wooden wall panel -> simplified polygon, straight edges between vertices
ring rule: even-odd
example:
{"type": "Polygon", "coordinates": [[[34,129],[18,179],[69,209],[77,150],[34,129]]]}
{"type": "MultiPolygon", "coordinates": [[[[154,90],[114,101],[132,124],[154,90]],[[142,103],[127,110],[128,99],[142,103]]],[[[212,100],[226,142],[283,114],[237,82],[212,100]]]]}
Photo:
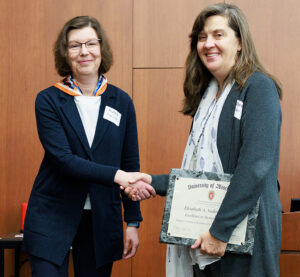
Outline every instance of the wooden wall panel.
{"type": "Polygon", "coordinates": [[[300,159],[299,151],[300,147],[300,111],[299,107],[300,99],[300,95],[298,91],[300,86],[300,79],[298,78],[300,55],[298,48],[300,42],[299,33],[300,18],[298,12],[300,8],[300,1],[292,0],[287,0],[284,4],[280,1],[266,0],[262,1],[258,0],[249,1],[239,0],[233,1],[225,1],[238,5],[244,12],[248,20],[255,44],[261,60],[265,67],[281,81],[283,88],[283,101],[281,101],[283,116],[280,163],[279,174],[279,180],[281,184],[281,190],[280,195],[284,211],[289,211],[291,198],[300,198],[300,185],[299,187],[300,173],[299,169],[300,159]]]}
{"type": "Polygon", "coordinates": [[[282,237],[281,250],[286,252],[290,251],[299,252],[296,254],[300,255],[300,235],[299,237],[300,229],[300,211],[298,212],[290,212],[282,214],[282,237]]]}
{"type": "MultiPolygon", "coordinates": [[[[0,235],[10,232],[18,231],[20,227],[20,203],[27,201],[31,190],[32,184],[40,164],[43,151],[37,136],[34,112],[34,101],[37,93],[61,79],[56,73],[52,51],[53,45],[61,28],[66,21],[77,15],[90,15],[96,17],[101,23],[109,38],[114,56],[114,64],[111,70],[107,75],[110,82],[122,88],[130,94],[132,93],[132,0],[125,0],[121,1],[115,0],[108,1],[102,0],[70,0],[60,1],[56,0],[12,1],[2,0],[0,4],[0,29],[3,36],[0,45],[1,54],[0,75],[1,90],[0,95],[0,185],[0,235]]],[[[131,260],[114,266],[114,276],[130,276],[131,260]]],[[[13,251],[6,251],[5,276],[10,276],[13,271],[13,251]]],[[[29,276],[29,270],[22,267],[21,276],[29,276]]]]}
{"type": "Polygon", "coordinates": [[[281,253],[279,262],[280,270],[280,277],[300,276],[300,268],[299,264],[300,260],[300,238],[299,234],[300,230],[300,212],[291,212],[287,213],[282,213],[282,236],[281,253]]]}
{"type": "Polygon", "coordinates": [[[134,37],[133,35],[134,51],[133,60],[134,68],[171,67],[183,67],[189,47],[189,40],[188,36],[191,31],[194,20],[203,7],[216,2],[211,0],[205,0],[201,1],[197,0],[175,0],[134,0],[134,37]]]}
{"type": "MultiPolygon", "coordinates": [[[[171,168],[177,168],[181,166],[181,161],[183,154],[191,123],[191,119],[179,113],[181,106],[183,97],[182,86],[184,73],[182,69],[135,69],[133,76],[133,95],[138,121],[139,140],[141,163],[141,170],[153,174],[167,174],[171,168]]],[[[140,244],[138,255],[134,258],[133,271],[133,276],[137,277],[142,276],[164,276],[165,268],[165,245],[158,243],[164,207],[164,198],[158,196],[154,199],[143,201],[141,204],[144,221],[141,226],[140,231],[140,244]]]]}
{"type": "Polygon", "coordinates": [[[291,253],[289,254],[282,254],[281,253],[279,262],[280,268],[280,276],[283,277],[300,277],[300,266],[299,268],[300,260],[300,254],[295,253],[291,253]]]}

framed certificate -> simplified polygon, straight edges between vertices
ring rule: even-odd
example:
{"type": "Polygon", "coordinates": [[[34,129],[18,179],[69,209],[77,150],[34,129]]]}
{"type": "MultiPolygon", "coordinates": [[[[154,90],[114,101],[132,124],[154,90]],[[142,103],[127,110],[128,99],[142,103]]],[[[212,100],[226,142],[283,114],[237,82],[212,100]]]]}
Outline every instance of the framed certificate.
{"type": "MultiPolygon", "coordinates": [[[[203,232],[208,231],[216,215],[225,196],[230,183],[231,175],[227,174],[220,174],[208,172],[199,172],[187,170],[175,169],[171,169],[167,194],[160,236],[160,242],[172,244],[185,245],[192,245],[200,236],[203,232]]],[[[256,220],[258,214],[259,200],[257,204],[248,215],[234,230],[227,246],[226,251],[231,252],[248,254],[252,254],[253,250],[256,220]]]]}

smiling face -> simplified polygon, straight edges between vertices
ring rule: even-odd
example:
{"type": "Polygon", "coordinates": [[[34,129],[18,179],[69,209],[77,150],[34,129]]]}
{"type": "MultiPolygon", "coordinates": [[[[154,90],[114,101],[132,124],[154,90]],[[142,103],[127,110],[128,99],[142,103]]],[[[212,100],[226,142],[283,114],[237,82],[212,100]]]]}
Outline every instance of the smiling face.
{"type": "Polygon", "coordinates": [[[207,17],[203,30],[199,33],[198,38],[197,48],[198,54],[202,62],[205,66],[217,80],[219,83],[219,85],[222,85],[224,80],[230,72],[236,61],[237,52],[241,50],[241,45],[240,41],[236,36],[234,31],[229,27],[227,18],[219,15],[207,17]]]}
{"type": "Polygon", "coordinates": [[[96,47],[90,50],[87,49],[86,44],[82,44],[78,52],[72,50],[72,44],[77,43],[85,43],[89,41],[94,41],[98,39],[96,31],[91,27],[83,27],[85,28],[71,30],[68,34],[68,50],[67,54],[68,58],[68,62],[70,66],[72,71],[72,75],[77,79],[84,76],[92,76],[90,77],[98,76],[98,70],[100,66],[101,62],[101,53],[100,44],[96,47]]]}

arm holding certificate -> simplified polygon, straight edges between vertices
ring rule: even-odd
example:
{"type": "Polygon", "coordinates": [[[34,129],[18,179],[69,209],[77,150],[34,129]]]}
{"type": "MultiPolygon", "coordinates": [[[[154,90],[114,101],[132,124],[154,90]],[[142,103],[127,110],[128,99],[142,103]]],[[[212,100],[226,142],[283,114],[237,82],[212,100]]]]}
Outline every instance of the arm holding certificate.
{"type": "Polygon", "coordinates": [[[134,181],[142,180],[152,184],[158,195],[167,195],[160,240],[174,244],[167,247],[167,276],[174,276],[172,272],[191,272],[190,276],[200,276],[199,270],[203,269],[201,276],[279,276],[279,261],[281,238],[281,206],[278,193],[277,182],[280,144],[281,110],[280,105],[281,89],[277,79],[267,73],[259,61],[245,16],[239,8],[230,4],[217,4],[206,7],[195,20],[190,36],[190,52],[186,61],[186,74],[184,84],[184,105],[182,113],[193,117],[193,125],[186,146],[179,176],[171,171],[170,175],[150,176],[142,173],[124,190],[132,199],[141,200],[145,198],[134,181]],[[190,260],[181,260],[189,256],[188,248],[177,244],[191,245],[202,253],[224,257],[208,261],[206,257],[201,257],[196,261],[197,265],[191,270],[190,260]],[[203,180],[203,172],[214,174],[231,175],[227,185],[219,184],[219,191],[215,189],[218,185],[203,180]],[[190,172],[197,177],[182,176],[182,172],[190,172]],[[218,198],[223,187],[225,192],[220,202],[218,198]],[[246,230],[245,243],[242,239],[243,230],[246,230]],[[205,260],[204,267],[200,260],[205,260]],[[203,225],[208,228],[202,230],[203,225]]]}
{"type": "MultiPolygon", "coordinates": [[[[152,176],[153,180],[152,184],[160,193],[165,196],[167,187],[168,189],[160,239],[161,242],[181,245],[192,245],[192,249],[201,247],[201,253],[216,256],[223,256],[226,248],[228,252],[243,253],[252,254],[256,220],[258,209],[258,204],[254,208],[235,229],[230,237],[228,247],[227,243],[217,239],[210,234],[209,229],[218,211],[230,184],[231,175],[227,174],[219,174],[208,172],[201,172],[176,169],[172,169],[170,175],[162,175],[152,176]],[[156,185],[157,179],[161,181],[156,185]],[[165,190],[161,189],[164,185],[165,190]]],[[[144,174],[140,176],[145,182],[150,180],[151,176],[144,174]]],[[[133,189],[127,188],[127,193],[131,189],[129,195],[133,196],[133,189]]]]}

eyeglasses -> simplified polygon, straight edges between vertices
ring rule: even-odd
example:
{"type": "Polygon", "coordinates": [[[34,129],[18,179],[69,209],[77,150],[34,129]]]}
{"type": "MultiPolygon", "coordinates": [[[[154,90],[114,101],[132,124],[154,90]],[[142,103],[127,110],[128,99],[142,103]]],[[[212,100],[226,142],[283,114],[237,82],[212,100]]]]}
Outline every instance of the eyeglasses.
{"type": "Polygon", "coordinates": [[[75,42],[70,42],[68,46],[69,51],[73,53],[79,53],[81,50],[84,44],[88,51],[94,51],[98,49],[99,49],[99,44],[100,46],[101,39],[93,39],[86,42],[82,43],[74,41],[75,42]]]}

